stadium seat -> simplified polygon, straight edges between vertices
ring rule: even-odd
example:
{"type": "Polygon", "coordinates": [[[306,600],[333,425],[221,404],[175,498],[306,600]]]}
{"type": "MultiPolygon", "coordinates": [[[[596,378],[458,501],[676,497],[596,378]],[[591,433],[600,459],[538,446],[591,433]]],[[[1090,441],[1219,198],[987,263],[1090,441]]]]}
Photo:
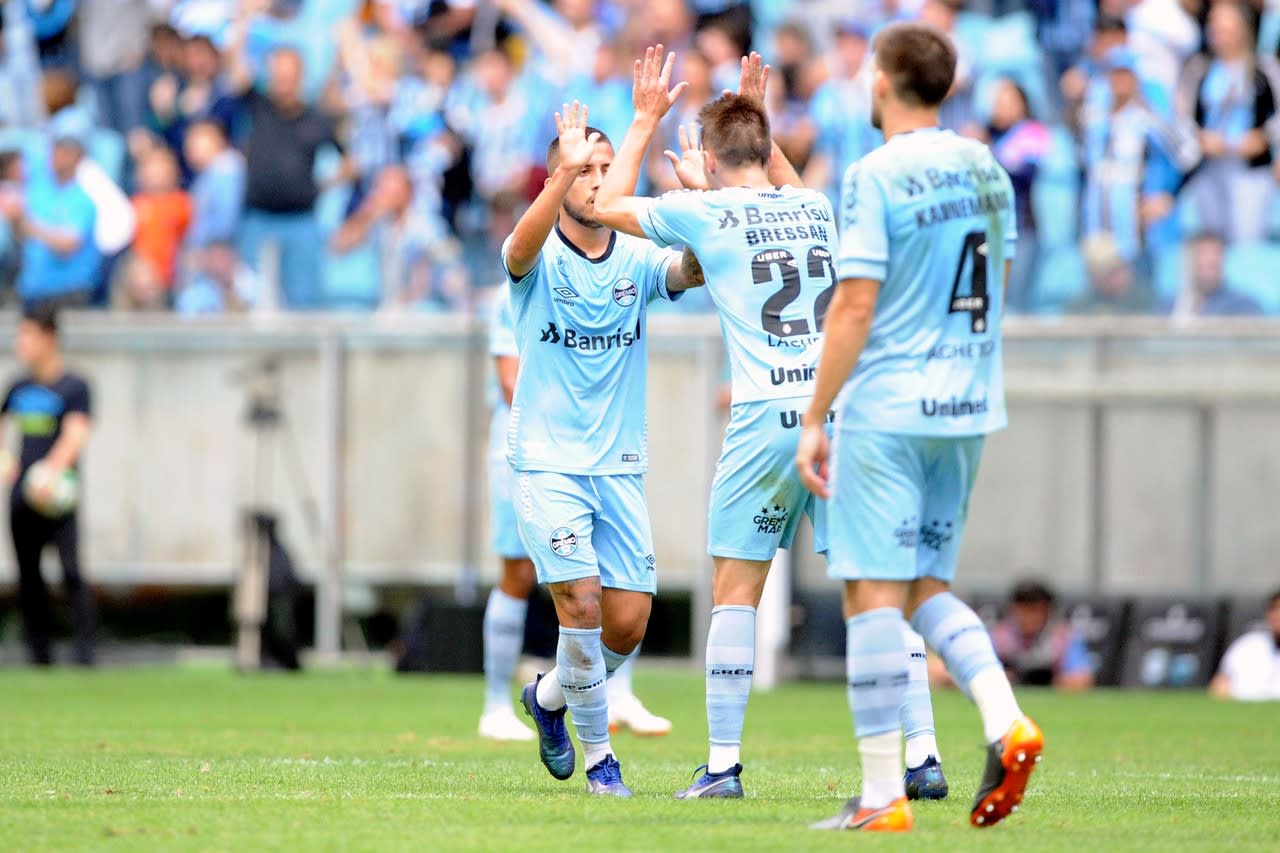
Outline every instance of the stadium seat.
{"type": "Polygon", "coordinates": [[[1265,243],[1239,244],[1230,248],[1225,261],[1226,280],[1230,286],[1256,300],[1266,314],[1280,314],[1280,282],[1276,277],[1276,270],[1280,268],[1280,245],[1265,243]]]}
{"type": "Polygon", "coordinates": [[[1169,597],[1139,600],[1134,604],[1125,641],[1120,686],[1146,688],[1173,688],[1202,687],[1208,683],[1216,668],[1218,656],[1217,640],[1222,622],[1221,609],[1217,601],[1210,599],[1169,597]]]}
{"type": "Polygon", "coordinates": [[[1111,597],[1066,597],[1061,602],[1060,611],[1074,629],[1080,633],[1086,644],[1095,675],[1095,683],[1100,686],[1114,686],[1119,683],[1122,655],[1130,611],[1130,603],[1127,599],[1111,597]]]}

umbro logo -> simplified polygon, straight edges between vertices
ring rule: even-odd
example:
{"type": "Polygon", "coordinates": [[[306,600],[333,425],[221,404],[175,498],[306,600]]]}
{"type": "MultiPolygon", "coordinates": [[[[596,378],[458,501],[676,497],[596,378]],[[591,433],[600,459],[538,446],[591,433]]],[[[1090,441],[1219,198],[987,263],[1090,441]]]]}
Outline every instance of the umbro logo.
{"type": "Polygon", "coordinates": [[[724,216],[719,222],[719,230],[724,230],[730,228],[736,228],[740,226],[740,221],[732,210],[726,210],[724,216]]]}
{"type": "Polygon", "coordinates": [[[561,286],[552,289],[552,291],[555,296],[554,301],[566,305],[574,305],[577,298],[579,298],[579,294],[569,286],[561,286]]]}

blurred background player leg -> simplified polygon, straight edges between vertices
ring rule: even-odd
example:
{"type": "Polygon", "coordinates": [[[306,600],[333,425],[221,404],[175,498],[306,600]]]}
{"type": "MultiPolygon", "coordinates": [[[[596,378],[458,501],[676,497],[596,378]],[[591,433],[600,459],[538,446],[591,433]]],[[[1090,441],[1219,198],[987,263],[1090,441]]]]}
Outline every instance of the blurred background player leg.
{"type": "Polygon", "coordinates": [[[909,799],[945,799],[950,789],[942,772],[940,751],[938,747],[928,676],[927,650],[923,638],[904,623],[904,640],[908,654],[908,679],[900,716],[905,740],[906,792],[909,799]]]}
{"type": "Polygon", "coordinates": [[[669,719],[654,714],[646,708],[634,691],[633,682],[633,671],[639,651],[638,646],[634,653],[611,674],[606,685],[608,694],[610,732],[616,732],[626,728],[640,736],[660,736],[668,734],[673,726],[669,719]]]}
{"type": "Polygon", "coordinates": [[[490,593],[485,610],[483,625],[485,696],[484,710],[479,725],[479,735],[497,740],[529,741],[534,739],[535,733],[515,715],[511,692],[511,684],[523,645],[528,604],[535,580],[533,563],[526,556],[508,557],[502,558],[503,574],[501,581],[490,593]]]}

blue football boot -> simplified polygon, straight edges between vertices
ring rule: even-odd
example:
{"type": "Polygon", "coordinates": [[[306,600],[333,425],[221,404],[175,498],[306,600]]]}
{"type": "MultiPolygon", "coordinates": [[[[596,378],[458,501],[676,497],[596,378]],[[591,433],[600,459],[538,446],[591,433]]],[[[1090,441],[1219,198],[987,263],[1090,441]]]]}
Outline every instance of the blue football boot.
{"type": "Polygon", "coordinates": [[[911,800],[941,800],[947,797],[949,788],[940,764],[934,756],[929,756],[920,766],[906,769],[904,781],[907,798],[911,800]]]}
{"type": "Polygon", "coordinates": [[[587,789],[589,794],[627,798],[632,797],[632,792],[623,781],[619,763],[611,753],[598,763],[587,770],[587,789]]]}
{"type": "Polygon", "coordinates": [[[694,779],[688,788],[675,794],[676,799],[713,798],[743,798],[744,793],[740,778],[743,768],[741,764],[736,764],[728,770],[712,774],[706,764],[696,769],[694,779]]]}
{"type": "Polygon", "coordinates": [[[535,680],[525,685],[522,691],[521,700],[525,710],[535,724],[539,738],[539,752],[542,762],[554,778],[564,781],[572,776],[575,768],[576,754],[565,723],[566,707],[552,712],[539,705],[536,697],[537,685],[545,675],[540,672],[535,680]]]}

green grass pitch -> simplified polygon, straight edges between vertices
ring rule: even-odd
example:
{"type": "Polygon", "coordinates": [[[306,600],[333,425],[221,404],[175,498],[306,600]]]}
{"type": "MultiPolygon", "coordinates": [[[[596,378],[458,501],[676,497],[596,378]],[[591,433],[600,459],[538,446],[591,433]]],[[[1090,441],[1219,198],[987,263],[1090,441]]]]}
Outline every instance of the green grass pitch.
{"type": "Polygon", "coordinates": [[[994,830],[974,831],[965,820],[982,758],[977,715],[954,690],[936,695],[937,718],[953,799],[916,806],[917,829],[909,838],[809,832],[806,823],[832,814],[856,781],[856,753],[843,691],[837,684],[800,684],[752,697],[744,746],[746,801],[676,803],[670,797],[704,758],[703,682],[695,673],[641,668],[637,688],[650,707],[673,718],[677,730],[665,739],[614,738],[626,778],[638,796],[629,802],[588,800],[581,770],[568,782],[555,782],[538,763],[535,746],[482,743],[474,734],[482,691],[479,677],[395,677],[379,670],[243,677],[214,668],[165,668],[94,672],[0,672],[0,837],[6,850],[628,850],[1003,849],[1016,842],[1029,850],[1280,849],[1280,707],[1226,704],[1193,694],[1103,692],[1081,697],[1024,691],[1023,704],[1047,732],[1046,753],[1021,812],[994,830]]]}

